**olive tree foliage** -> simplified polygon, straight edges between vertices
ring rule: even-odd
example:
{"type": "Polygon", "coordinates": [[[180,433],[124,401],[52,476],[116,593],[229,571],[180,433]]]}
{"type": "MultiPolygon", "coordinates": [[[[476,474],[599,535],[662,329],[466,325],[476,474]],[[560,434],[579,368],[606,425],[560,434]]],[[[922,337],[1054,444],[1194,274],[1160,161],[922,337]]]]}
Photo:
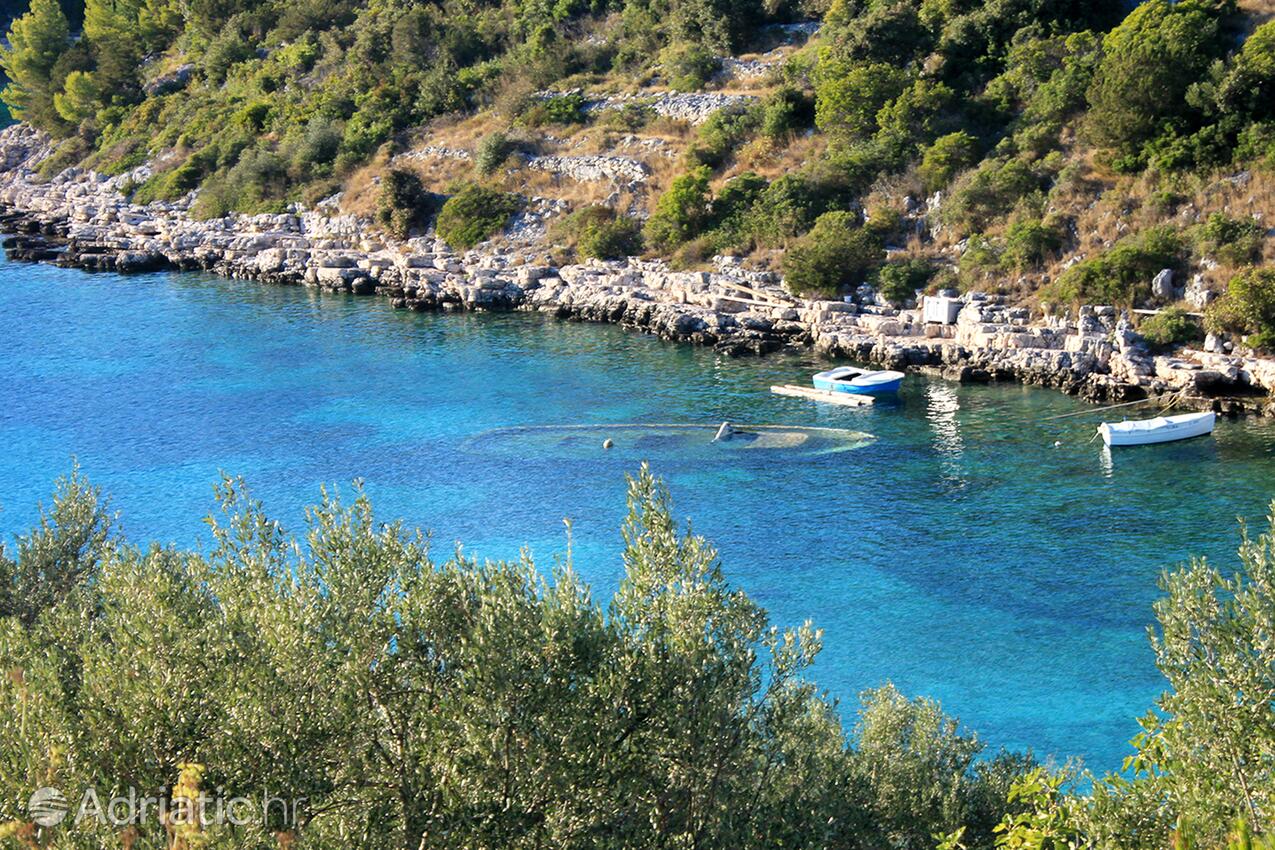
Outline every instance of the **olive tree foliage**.
{"type": "Polygon", "coordinates": [[[0,617],[15,619],[25,626],[31,626],[46,612],[73,594],[79,593],[96,574],[101,561],[113,548],[112,524],[114,520],[100,494],[76,469],[57,485],[51,507],[41,509],[37,527],[30,532],[17,538],[13,553],[0,545],[0,617]]]}
{"type": "Polygon", "coordinates": [[[812,626],[780,631],[748,596],[728,584],[713,547],[674,520],[667,490],[645,469],[630,481],[622,584],[607,605],[597,603],[566,561],[543,575],[529,559],[483,564],[458,553],[441,564],[431,558],[427,537],[378,520],[361,490],[349,505],[331,493],[308,512],[305,536],[289,537],[235,479],[221,484],[209,544],[198,552],[158,546],[141,549],[115,536],[99,494],[76,473],[60,485],[54,505],[3,560],[3,607],[0,620],[0,844],[73,848],[302,846],[418,850],[422,847],[867,847],[881,835],[908,849],[929,847],[929,823],[946,825],[965,800],[1003,800],[965,758],[978,750],[928,703],[912,703],[896,694],[864,715],[859,755],[849,745],[834,706],[804,677],[821,644],[812,626]],[[294,818],[277,806],[245,824],[221,823],[184,831],[145,818],[43,830],[27,818],[26,797],[44,784],[61,788],[76,807],[89,787],[104,801],[130,790],[172,801],[215,790],[224,797],[303,799],[294,818]]]}
{"type": "Polygon", "coordinates": [[[1157,625],[1150,634],[1157,664],[1169,687],[1141,722],[1143,730],[1134,740],[1135,754],[1126,760],[1126,775],[1110,777],[1097,784],[1082,816],[1086,832],[1095,845],[1146,848],[1170,846],[1172,830],[1191,842],[1182,846],[1223,846],[1238,820],[1260,835],[1275,833],[1275,716],[1272,712],[1275,685],[1275,503],[1267,530],[1254,538],[1245,530],[1239,550],[1240,569],[1231,576],[1201,559],[1162,578],[1165,595],[1155,606],[1157,625]]]}

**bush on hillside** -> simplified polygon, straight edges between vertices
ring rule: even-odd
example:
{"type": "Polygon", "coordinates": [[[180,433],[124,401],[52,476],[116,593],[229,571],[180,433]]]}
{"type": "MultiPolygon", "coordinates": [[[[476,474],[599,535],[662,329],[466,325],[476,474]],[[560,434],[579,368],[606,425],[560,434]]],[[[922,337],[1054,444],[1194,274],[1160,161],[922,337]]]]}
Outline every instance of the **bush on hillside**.
{"type": "Polygon", "coordinates": [[[514,147],[503,132],[495,131],[483,137],[475,148],[475,166],[479,176],[488,177],[492,175],[505,163],[514,147]]]}
{"type": "Polygon", "coordinates": [[[958,173],[976,162],[977,144],[973,136],[964,131],[958,131],[938,138],[924,150],[918,170],[927,192],[933,192],[946,186],[958,173]]]}
{"type": "Polygon", "coordinates": [[[173,201],[197,188],[207,173],[215,167],[216,156],[214,150],[206,149],[188,157],[180,164],[174,168],[154,174],[135,189],[131,201],[137,204],[146,204],[156,201],[173,201]]]}
{"type": "Polygon", "coordinates": [[[708,221],[709,207],[709,172],[707,168],[701,167],[675,178],[667,189],[657,200],[655,208],[645,227],[646,240],[655,250],[670,251],[702,233],[708,221]]]}
{"type": "Polygon", "coordinates": [[[331,174],[333,164],[339,152],[342,136],[342,128],[335,120],[324,118],[316,118],[309,123],[299,135],[295,136],[289,147],[289,169],[296,181],[301,182],[316,176],[331,174]]]}
{"type": "Polygon", "coordinates": [[[854,140],[863,140],[871,137],[878,129],[878,115],[883,107],[902,92],[906,84],[907,76],[903,70],[889,64],[848,65],[829,57],[821,57],[815,72],[815,121],[819,129],[826,133],[854,140]]]}
{"type": "Polygon", "coordinates": [[[787,288],[796,294],[835,298],[848,287],[861,284],[884,258],[884,246],[879,236],[869,229],[860,226],[858,216],[848,212],[836,211],[820,215],[813,228],[789,247],[783,258],[783,270],[787,288]]]}
{"type": "Polygon", "coordinates": [[[1251,217],[1236,218],[1221,212],[1214,212],[1192,232],[1196,253],[1203,257],[1213,258],[1232,265],[1241,265],[1252,261],[1258,257],[1266,229],[1251,217]]]}
{"type": "Polygon", "coordinates": [[[722,247],[747,247],[754,240],[751,228],[753,207],[769,185],[765,179],[751,171],[742,173],[726,181],[713,198],[711,204],[710,224],[722,247]]]}
{"type": "Polygon", "coordinates": [[[1181,235],[1169,226],[1158,226],[1124,238],[1104,253],[1074,265],[1043,291],[1048,300],[1063,303],[1080,303],[1133,305],[1149,298],[1152,278],[1163,268],[1180,269],[1184,247],[1181,235]]]}
{"type": "Polygon", "coordinates": [[[772,139],[780,139],[792,133],[812,127],[814,117],[814,103],[810,96],[795,87],[784,85],[766,97],[761,104],[760,132],[765,136],[772,139]]]}
{"type": "Polygon", "coordinates": [[[1011,223],[1005,234],[1005,245],[1001,260],[1009,271],[1020,272],[1041,266],[1049,256],[1060,249],[1063,243],[1063,235],[1058,227],[1044,221],[1033,218],[1023,218],[1011,223]]]}
{"type": "Polygon", "coordinates": [[[996,220],[1008,214],[1025,197],[1041,188],[1042,181],[1028,164],[1017,158],[1003,159],[992,158],[983,161],[978,167],[967,172],[957,180],[943,204],[940,214],[943,222],[964,234],[984,230],[996,220]]]}
{"type": "Polygon", "coordinates": [[[413,230],[423,229],[427,227],[437,207],[435,197],[425,189],[419,176],[413,171],[395,168],[388,171],[383,177],[378,195],[376,215],[378,222],[391,234],[401,239],[408,237],[413,230]]]}
{"type": "Polygon", "coordinates": [[[564,221],[563,229],[582,257],[609,260],[621,259],[642,253],[643,244],[641,223],[629,216],[620,214],[610,207],[594,205],[585,207],[575,212],[564,221]]]}
{"type": "Polygon", "coordinates": [[[821,214],[826,211],[828,206],[817,185],[802,173],[790,173],[782,176],[768,185],[754,204],[749,225],[753,235],[759,244],[771,247],[781,246],[810,229],[821,214]]]}
{"type": "Polygon", "coordinates": [[[233,166],[217,173],[217,179],[206,181],[192,209],[194,217],[205,219],[221,217],[236,211],[251,214],[280,213],[286,211],[286,203],[283,199],[288,185],[288,170],[286,161],[274,152],[256,149],[244,152],[233,166]]]}
{"type": "Polygon", "coordinates": [[[1236,275],[1232,278],[1223,297],[1211,305],[1206,315],[1206,323],[1210,330],[1217,332],[1231,332],[1245,335],[1245,342],[1252,347],[1275,352],[1275,268],[1250,268],[1236,275]]]}
{"type": "Polygon", "coordinates": [[[650,123],[656,113],[647,104],[629,102],[602,112],[601,119],[601,125],[609,129],[630,133],[634,133],[640,130],[650,123]]]}
{"type": "Polygon", "coordinates": [[[1200,326],[1181,307],[1171,306],[1143,320],[1137,329],[1144,339],[1154,347],[1161,350],[1197,340],[1202,336],[1200,326]]]}
{"type": "Polygon", "coordinates": [[[567,125],[586,123],[587,115],[584,110],[584,97],[577,93],[571,93],[532,99],[520,118],[521,123],[529,127],[540,127],[548,124],[567,125]]]}
{"type": "Polygon", "coordinates": [[[521,199],[516,195],[487,188],[477,184],[468,184],[444,203],[437,217],[436,230],[446,243],[454,248],[467,249],[491,237],[503,229],[521,205],[521,199]]]}
{"type": "Polygon", "coordinates": [[[876,279],[876,291],[893,306],[904,306],[913,300],[917,292],[925,289],[934,272],[933,266],[926,260],[918,258],[911,258],[900,260],[892,260],[879,269],[876,279]]]}
{"type": "Polygon", "coordinates": [[[697,130],[695,138],[686,151],[685,157],[689,169],[704,166],[714,169],[722,167],[741,146],[760,129],[764,115],[758,107],[729,107],[715,111],[697,130]]]}
{"type": "Polygon", "coordinates": [[[1169,0],[1149,0],[1138,6],[1103,39],[1102,57],[1088,92],[1090,108],[1087,120],[1089,133],[1099,145],[1129,154],[1161,132],[1164,125],[1182,121],[1188,111],[1186,96],[1188,87],[1204,78],[1211,63],[1224,50],[1226,37],[1219,22],[1227,4],[1196,0],[1174,3],[1169,0]]]}
{"type": "Polygon", "coordinates": [[[669,46],[660,53],[659,59],[661,68],[669,86],[676,91],[685,92],[697,91],[703,88],[718,70],[719,62],[715,55],[702,45],[694,42],[681,42],[669,46]]]}

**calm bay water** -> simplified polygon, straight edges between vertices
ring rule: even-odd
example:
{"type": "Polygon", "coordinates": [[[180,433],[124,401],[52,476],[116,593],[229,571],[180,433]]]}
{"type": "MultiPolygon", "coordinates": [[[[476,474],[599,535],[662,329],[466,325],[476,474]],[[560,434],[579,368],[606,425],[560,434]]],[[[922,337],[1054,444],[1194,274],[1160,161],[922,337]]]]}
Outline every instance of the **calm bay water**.
{"type": "Polygon", "coordinates": [[[767,393],[772,382],[804,382],[820,361],[797,356],[736,360],[608,327],[562,323],[533,316],[419,315],[393,311],[386,302],[190,275],[116,276],[2,262],[0,269],[0,532],[25,530],[73,458],[113,499],[131,538],[201,546],[219,471],[243,476],[275,515],[296,530],[322,484],[364,479],[380,515],[432,530],[440,557],[458,540],[479,557],[511,557],[527,544],[545,567],[566,548],[563,517],[573,518],[575,565],[601,596],[616,587],[625,472],[635,471],[639,454],[620,443],[613,452],[556,452],[533,440],[484,451],[472,438],[492,428],[566,423],[747,422],[850,428],[876,435],[867,447],[837,454],[652,450],[646,457],[671,486],[677,510],[719,546],[729,579],[763,603],[780,626],[811,619],[826,632],[816,680],[851,707],[857,691],[891,680],[907,693],[934,696],[992,745],[1083,757],[1096,770],[1118,768],[1140,715],[1162,687],[1145,640],[1158,573],[1197,554],[1232,565],[1241,515],[1259,523],[1275,490],[1275,425],[1256,421],[1222,422],[1213,439],[1109,454],[1091,441],[1094,418],[1040,421],[1084,406],[1054,392],[1013,386],[967,387],[910,376],[897,406],[835,410],[767,393]]]}

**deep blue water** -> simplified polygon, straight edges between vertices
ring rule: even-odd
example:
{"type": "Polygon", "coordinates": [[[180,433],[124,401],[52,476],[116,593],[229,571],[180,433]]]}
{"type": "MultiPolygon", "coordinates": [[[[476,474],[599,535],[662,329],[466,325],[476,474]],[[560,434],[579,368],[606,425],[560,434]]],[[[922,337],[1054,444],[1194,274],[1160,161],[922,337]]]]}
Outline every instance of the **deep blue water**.
{"type": "Polygon", "coordinates": [[[420,315],[393,311],[386,302],[190,275],[119,276],[0,263],[0,533],[26,529],[73,458],[109,494],[132,538],[201,546],[219,471],[244,476],[273,513],[295,530],[321,484],[363,478],[380,514],[432,530],[441,557],[458,541],[479,557],[512,557],[526,543],[545,567],[566,548],[563,517],[573,518],[575,565],[602,596],[616,585],[625,475],[643,454],[670,485],[678,512],[719,545],[728,578],[763,603],[781,626],[811,619],[826,632],[816,680],[851,707],[858,691],[891,680],[907,693],[934,696],[992,745],[1081,757],[1095,770],[1117,769],[1141,715],[1162,687],[1145,639],[1159,572],[1198,554],[1231,565],[1239,536],[1236,517],[1260,520],[1275,492],[1275,426],[1257,421],[1220,423],[1214,439],[1109,454],[1091,441],[1093,418],[1040,421],[1083,406],[1054,392],[1013,386],[967,387],[909,376],[899,405],[865,410],[828,408],[768,394],[772,382],[803,382],[819,362],[812,358],[732,359],[604,326],[562,323],[533,316],[420,315]],[[837,454],[632,448],[618,434],[614,451],[550,451],[543,440],[473,441],[487,429],[535,424],[720,421],[855,428],[876,435],[868,447],[837,454]]]}

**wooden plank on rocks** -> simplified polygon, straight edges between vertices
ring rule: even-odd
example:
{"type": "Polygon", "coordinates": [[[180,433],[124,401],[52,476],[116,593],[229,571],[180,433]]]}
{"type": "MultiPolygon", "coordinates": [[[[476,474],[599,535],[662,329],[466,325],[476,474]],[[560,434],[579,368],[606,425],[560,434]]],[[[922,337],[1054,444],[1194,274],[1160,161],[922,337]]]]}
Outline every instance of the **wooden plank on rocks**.
{"type": "Polygon", "coordinates": [[[771,385],[771,392],[782,396],[802,398],[815,401],[846,406],[858,407],[871,406],[876,400],[870,395],[843,393],[836,393],[803,386],[790,385],[771,385]]]}

